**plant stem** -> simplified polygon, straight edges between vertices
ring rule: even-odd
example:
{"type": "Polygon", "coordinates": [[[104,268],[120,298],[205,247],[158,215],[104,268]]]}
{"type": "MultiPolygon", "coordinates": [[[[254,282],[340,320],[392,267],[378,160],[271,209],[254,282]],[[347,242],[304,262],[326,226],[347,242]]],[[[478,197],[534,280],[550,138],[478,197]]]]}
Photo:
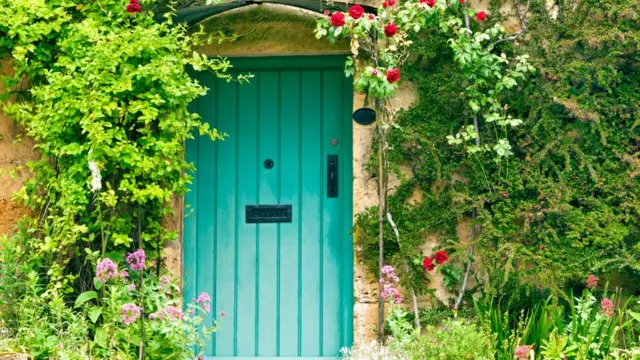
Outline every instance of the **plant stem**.
{"type": "MultiPolygon", "coordinates": [[[[412,299],[413,311],[414,311],[415,319],[414,323],[416,329],[420,329],[421,325],[417,300],[414,287],[410,286],[411,295],[412,299]]],[[[399,248],[402,248],[400,240],[399,232],[390,212],[387,212],[387,219],[391,226],[393,230],[397,240],[399,248]]],[[[409,274],[410,269],[405,255],[403,262],[405,274],[409,274]]]]}
{"type": "MultiPolygon", "coordinates": [[[[139,360],[144,360],[145,356],[144,341],[145,341],[144,322],[145,315],[144,306],[144,289],[143,287],[144,283],[143,276],[144,270],[141,268],[139,276],[139,289],[141,310],[140,323],[141,328],[140,331],[140,335],[139,360]]],[[[138,220],[137,229],[138,245],[139,249],[142,249],[142,237],[141,237],[143,209],[139,204],[138,209],[138,220]]]]}
{"type": "MultiPolygon", "coordinates": [[[[383,158],[384,144],[383,133],[384,131],[383,126],[378,125],[379,140],[378,159],[378,175],[379,197],[378,220],[379,242],[379,279],[383,278],[382,269],[384,265],[384,218],[385,198],[386,192],[384,188],[383,171],[384,173],[383,158]]],[[[379,287],[378,302],[378,342],[383,345],[384,337],[384,301],[382,297],[383,290],[383,284],[378,280],[379,287]]]]}

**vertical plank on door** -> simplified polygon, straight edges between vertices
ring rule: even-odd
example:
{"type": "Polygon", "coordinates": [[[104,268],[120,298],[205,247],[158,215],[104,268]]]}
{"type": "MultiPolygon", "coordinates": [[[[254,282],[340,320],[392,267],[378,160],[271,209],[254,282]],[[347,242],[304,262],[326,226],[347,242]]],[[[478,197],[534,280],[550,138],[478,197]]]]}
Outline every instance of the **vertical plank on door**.
{"type": "Polygon", "coordinates": [[[320,253],[321,249],[319,235],[322,231],[319,221],[323,186],[321,182],[322,172],[318,162],[322,161],[321,156],[321,105],[321,71],[310,71],[302,72],[301,81],[301,86],[304,90],[301,94],[302,131],[301,162],[301,184],[302,188],[300,221],[302,242],[301,277],[301,356],[319,356],[321,349],[321,308],[319,273],[321,264],[320,259],[320,253]]]}
{"type": "MultiPolygon", "coordinates": [[[[279,135],[278,130],[278,107],[279,103],[278,94],[279,75],[278,71],[263,71],[258,74],[259,102],[259,156],[257,165],[259,177],[258,186],[259,204],[277,204],[278,198],[278,169],[281,165],[278,156],[279,135]],[[266,159],[272,159],[276,165],[271,169],[266,169],[263,164],[266,159]]],[[[280,260],[278,252],[278,224],[258,224],[259,237],[258,252],[260,257],[258,272],[259,303],[258,310],[258,351],[261,356],[277,356],[277,333],[276,328],[278,315],[278,264],[280,260]]]]}
{"type": "MultiPolygon", "coordinates": [[[[196,211],[198,236],[196,246],[196,262],[197,266],[196,277],[196,295],[203,291],[210,292],[213,304],[215,304],[217,291],[214,279],[215,275],[215,229],[215,215],[217,206],[216,202],[215,189],[217,188],[216,169],[217,151],[215,142],[206,137],[201,137],[198,143],[199,160],[198,165],[198,199],[196,211]]],[[[210,89],[209,93],[200,99],[200,109],[203,120],[213,128],[217,127],[217,111],[218,105],[217,78],[208,76],[202,78],[202,84],[210,89]]],[[[215,351],[215,337],[212,337],[209,351],[215,351]]],[[[211,325],[211,314],[208,314],[206,324],[211,325]]]]}
{"type": "MultiPolygon", "coordinates": [[[[323,330],[322,356],[337,356],[336,349],[340,349],[341,316],[341,294],[336,293],[340,288],[342,241],[343,237],[341,228],[342,210],[342,201],[346,192],[344,188],[338,187],[338,198],[327,198],[326,184],[328,171],[327,166],[327,155],[341,155],[344,142],[342,137],[341,124],[339,120],[342,116],[341,108],[343,87],[341,86],[344,75],[340,69],[328,69],[323,71],[322,88],[322,124],[323,154],[322,154],[325,188],[321,195],[325,199],[323,203],[322,226],[323,230],[321,238],[322,247],[322,270],[323,314],[323,330]],[[330,143],[334,139],[338,142],[335,146],[330,143]]],[[[347,159],[338,156],[338,165],[347,159]]],[[[346,175],[338,171],[338,179],[346,175]]]]}
{"type": "MultiPolygon", "coordinates": [[[[236,276],[235,272],[236,248],[236,219],[237,211],[236,207],[237,181],[236,177],[237,159],[236,149],[237,144],[236,119],[237,115],[236,96],[237,82],[218,81],[218,101],[220,105],[217,110],[217,130],[228,135],[224,141],[216,142],[217,159],[216,182],[215,190],[217,194],[216,199],[217,209],[215,222],[216,226],[215,268],[216,278],[216,302],[213,308],[213,316],[217,317],[222,310],[228,314],[223,321],[233,324],[235,320],[234,308],[235,302],[235,286],[236,276]]],[[[215,334],[216,342],[216,356],[234,356],[234,332],[231,324],[226,331],[223,327],[215,334]]]]}
{"type": "MultiPolygon", "coordinates": [[[[196,276],[197,266],[196,262],[197,250],[197,239],[198,235],[197,228],[197,214],[196,210],[198,202],[198,194],[197,190],[198,186],[198,171],[189,174],[193,177],[190,186],[190,191],[185,194],[183,214],[184,218],[184,236],[183,240],[184,258],[183,270],[184,284],[184,295],[187,300],[195,298],[196,285],[196,276]]],[[[192,132],[193,139],[186,142],[185,147],[187,162],[193,163],[197,170],[199,157],[198,150],[199,137],[197,129],[192,132]]],[[[200,113],[200,99],[196,99],[189,107],[189,111],[193,113],[200,113]]],[[[194,72],[190,75],[199,80],[199,73],[194,72]]]]}
{"type": "MultiPolygon", "coordinates": [[[[238,243],[237,306],[235,310],[237,314],[237,324],[235,329],[236,351],[236,356],[257,356],[257,295],[256,291],[257,281],[256,275],[259,254],[257,248],[258,244],[256,224],[246,224],[245,205],[254,205],[258,203],[256,182],[258,178],[258,170],[259,162],[257,145],[258,141],[258,92],[257,79],[253,78],[250,83],[239,86],[238,93],[238,128],[240,132],[238,136],[238,217],[239,221],[238,232],[238,243]]],[[[223,319],[221,323],[222,331],[232,326],[223,319]]]]}
{"type": "MultiPolygon", "coordinates": [[[[300,205],[299,197],[300,181],[300,123],[301,119],[300,108],[300,72],[296,70],[281,71],[280,86],[280,131],[281,146],[280,188],[280,204],[291,204],[293,210],[297,210],[300,205]]],[[[280,223],[280,257],[281,261],[279,271],[280,276],[279,297],[279,356],[298,356],[299,315],[299,243],[298,228],[300,224],[299,211],[294,211],[292,215],[292,223],[280,223]]]]}

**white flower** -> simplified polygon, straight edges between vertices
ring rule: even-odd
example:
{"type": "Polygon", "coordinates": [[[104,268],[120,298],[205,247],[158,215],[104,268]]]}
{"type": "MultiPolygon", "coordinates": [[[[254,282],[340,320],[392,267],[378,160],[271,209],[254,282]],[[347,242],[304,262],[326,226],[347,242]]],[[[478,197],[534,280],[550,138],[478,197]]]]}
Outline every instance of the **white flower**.
{"type": "Polygon", "coordinates": [[[89,166],[91,173],[92,178],[91,181],[91,190],[92,192],[96,192],[102,189],[102,185],[101,183],[102,179],[98,165],[93,161],[89,161],[89,166]]]}

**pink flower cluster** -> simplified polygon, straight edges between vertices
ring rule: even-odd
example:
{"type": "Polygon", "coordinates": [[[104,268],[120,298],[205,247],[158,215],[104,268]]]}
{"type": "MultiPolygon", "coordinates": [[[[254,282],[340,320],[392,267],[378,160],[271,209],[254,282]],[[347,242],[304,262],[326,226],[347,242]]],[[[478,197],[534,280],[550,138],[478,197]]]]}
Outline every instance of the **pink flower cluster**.
{"type": "Polygon", "coordinates": [[[198,297],[196,300],[196,303],[201,304],[201,305],[206,313],[210,313],[210,307],[211,299],[207,292],[202,292],[198,297]]]}
{"type": "Polygon", "coordinates": [[[615,312],[614,311],[614,305],[612,300],[607,298],[604,298],[601,302],[602,312],[605,316],[609,316],[610,317],[614,316],[615,312]]]}
{"type": "Polygon", "coordinates": [[[121,321],[122,319],[123,324],[127,325],[132,323],[136,321],[140,317],[142,309],[136,305],[132,303],[128,303],[123,305],[120,311],[121,321]]]}
{"type": "Polygon", "coordinates": [[[126,256],[126,260],[132,270],[145,270],[146,268],[145,262],[146,260],[146,255],[143,249],[138,249],[138,250],[132,253],[130,253],[126,256]]]}
{"type": "Polygon", "coordinates": [[[104,284],[109,279],[113,278],[117,276],[117,266],[110,258],[105,258],[97,264],[96,269],[96,275],[99,281],[104,284]]]}
{"type": "Polygon", "coordinates": [[[171,320],[183,320],[184,316],[184,314],[182,310],[176,307],[172,306],[167,306],[166,310],[171,320]]]}
{"type": "Polygon", "coordinates": [[[514,354],[515,358],[519,360],[523,360],[527,359],[527,357],[530,351],[533,347],[534,346],[528,345],[523,345],[516,348],[514,354]]]}
{"type": "Polygon", "coordinates": [[[398,290],[395,286],[400,280],[398,276],[396,275],[395,270],[392,266],[387,265],[382,268],[383,277],[379,281],[383,286],[383,290],[380,296],[385,300],[391,300],[395,303],[398,304],[402,302],[402,298],[398,290]]]}
{"type": "Polygon", "coordinates": [[[586,287],[589,289],[593,289],[597,287],[597,281],[596,277],[592,274],[590,274],[587,279],[586,282],[586,287]]]}

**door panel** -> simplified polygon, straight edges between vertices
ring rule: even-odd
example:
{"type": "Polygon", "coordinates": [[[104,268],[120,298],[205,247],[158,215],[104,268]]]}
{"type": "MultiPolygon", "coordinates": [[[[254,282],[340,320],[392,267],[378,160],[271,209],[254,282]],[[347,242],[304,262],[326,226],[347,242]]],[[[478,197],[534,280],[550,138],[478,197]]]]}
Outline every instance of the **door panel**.
{"type": "Polygon", "coordinates": [[[203,136],[187,142],[187,157],[197,168],[190,192],[186,197],[184,237],[185,299],[191,300],[204,290],[212,295],[212,316],[226,312],[207,350],[207,356],[239,358],[266,357],[335,357],[341,347],[350,345],[352,340],[352,244],[349,234],[351,223],[351,80],[344,77],[342,70],[343,57],[312,57],[306,58],[275,58],[231,62],[255,75],[249,84],[228,83],[209,74],[199,74],[199,81],[210,89],[209,93],[191,106],[212,126],[229,135],[225,141],[213,142],[203,136]],[[246,223],[246,205],[268,205],[291,204],[291,222],[273,223],[246,223]],[[327,155],[337,155],[339,159],[339,192],[336,198],[327,198],[327,155]],[[273,162],[273,168],[265,167],[265,159],[273,162]]]}

